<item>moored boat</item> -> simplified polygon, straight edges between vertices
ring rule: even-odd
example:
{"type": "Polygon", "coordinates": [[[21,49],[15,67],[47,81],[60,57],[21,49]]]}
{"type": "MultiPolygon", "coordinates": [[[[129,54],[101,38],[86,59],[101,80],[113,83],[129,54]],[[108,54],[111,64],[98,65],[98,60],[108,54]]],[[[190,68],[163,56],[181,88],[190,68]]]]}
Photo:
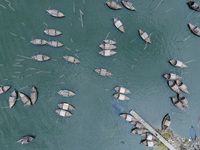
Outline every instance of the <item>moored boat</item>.
{"type": "Polygon", "coordinates": [[[184,68],[189,67],[182,62],[181,61],[172,59],[172,60],[169,61],[169,63],[173,66],[181,68],[184,68]]]}
{"type": "Polygon", "coordinates": [[[182,94],[178,94],[178,99],[183,105],[185,107],[189,109],[188,101],[182,94]]]}
{"type": "Polygon", "coordinates": [[[116,54],[118,52],[111,50],[103,50],[99,52],[100,55],[105,56],[111,56],[116,54]]]}
{"type": "Polygon", "coordinates": [[[181,91],[177,84],[175,82],[171,81],[167,81],[169,87],[175,92],[179,94],[180,92],[181,94],[181,91]]]}
{"type": "Polygon", "coordinates": [[[32,142],[35,137],[33,136],[25,136],[23,137],[16,142],[23,144],[27,144],[31,142],[32,142]]]}
{"type": "Polygon", "coordinates": [[[31,44],[38,45],[46,45],[48,42],[46,40],[40,39],[35,39],[29,42],[33,43],[31,44]]]}
{"type": "Polygon", "coordinates": [[[111,76],[112,74],[112,73],[105,69],[95,69],[95,72],[102,76],[111,76]]]}
{"type": "Polygon", "coordinates": [[[48,9],[50,10],[46,10],[51,16],[61,18],[65,16],[63,13],[55,9],[48,9]]]}
{"type": "Polygon", "coordinates": [[[8,91],[11,87],[12,86],[3,86],[1,87],[0,88],[0,94],[2,94],[8,91]]]}
{"type": "Polygon", "coordinates": [[[188,88],[187,87],[184,83],[179,80],[176,80],[176,83],[182,91],[188,94],[189,94],[188,88]]]}
{"type": "Polygon", "coordinates": [[[32,60],[33,59],[37,61],[46,61],[50,59],[50,57],[46,55],[42,54],[39,54],[32,56],[32,60]]]}
{"type": "Polygon", "coordinates": [[[190,30],[195,34],[195,35],[200,36],[200,28],[195,25],[191,24],[190,22],[188,25],[190,30]]]}
{"type": "Polygon", "coordinates": [[[17,92],[15,91],[13,91],[10,96],[9,99],[9,108],[11,108],[15,105],[17,98],[17,92]]]}
{"type": "Polygon", "coordinates": [[[159,143],[156,141],[143,140],[142,143],[143,144],[146,146],[151,147],[155,146],[159,143]]]}
{"type": "Polygon", "coordinates": [[[58,30],[54,29],[47,29],[43,31],[45,32],[44,33],[51,36],[57,36],[62,34],[62,32],[58,30]]]}
{"type": "Polygon", "coordinates": [[[173,73],[166,73],[168,74],[163,74],[163,77],[168,80],[177,80],[183,78],[173,73]]]}
{"type": "Polygon", "coordinates": [[[122,9],[122,7],[120,5],[113,1],[107,1],[106,3],[108,7],[115,10],[122,9]]]}
{"type": "Polygon", "coordinates": [[[121,1],[121,2],[124,6],[126,8],[133,11],[136,11],[136,9],[131,2],[124,0],[121,1]]]}
{"type": "Polygon", "coordinates": [[[49,45],[53,47],[61,47],[65,44],[63,44],[57,41],[49,41],[48,44],[49,45]]]}
{"type": "Polygon", "coordinates": [[[58,92],[56,92],[60,95],[66,97],[70,97],[76,95],[75,93],[69,90],[61,90],[58,92]]]}
{"type": "Polygon", "coordinates": [[[129,122],[136,121],[137,121],[137,119],[131,115],[126,113],[123,113],[119,115],[125,120],[129,122]]]}
{"type": "Polygon", "coordinates": [[[75,107],[67,103],[61,103],[57,105],[59,106],[59,107],[64,110],[75,110],[75,107]]]}
{"type": "Polygon", "coordinates": [[[140,122],[136,121],[131,121],[130,123],[137,128],[144,129],[145,129],[145,125],[144,127],[140,122]]]}
{"type": "Polygon", "coordinates": [[[114,18],[114,24],[117,29],[122,32],[125,33],[125,32],[122,22],[116,18],[114,18]]]}
{"type": "Polygon", "coordinates": [[[147,132],[140,135],[142,136],[142,137],[148,140],[156,140],[158,138],[153,135],[147,132]]]}
{"type": "Polygon", "coordinates": [[[80,62],[77,58],[70,56],[63,56],[63,58],[67,61],[71,63],[78,64],[76,63],[80,63],[80,62]]]}
{"type": "Polygon", "coordinates": [[[69,111],[61,109],[57,109],[56,112],[57,114],[64,117],[68,117],[72,116],[72,112],[71,114],[69,111]]]}
{"type": "Polygon", "coordinates": [[[30,95],[30,97],[32,104],[35,104],[37,100],[38,96],[38,92],[36,88],[37,87],[32,87],[30,95]]]}
{"type": "Polygon", "coordinates": [[[149,35],[144,31],[140,29],[139,28],[139,34],[140,36],[145,42],[150,43],[151,43],[151,40],[149,35]]]}
{"type": "Polygon", "coordinates": [[[104,50],[109,50],[116,49],[116,46],[111,44],[103,44],[99,45],[100,48],[104,50]]]}
{"type": "Polygon", "coordinates": [[[142,135],[143,134],[149,132],[147,129],[143,129],[136,128],[132,129],[131,133],[142,135]]]}
{"type": "Polygon", "coordinates": [[[170,126],[171,122],[171,118],[169,114],[166,114],[162,121],[162,130],[165,130],[170,126]]]}
{"type": "Polygon", "coordinates": [[[107,44],[116,44],[116,42],[112,40],[107,40],[109,39],[103,41],[107,44]]]}
{"type": "Polygon", "coordinates": [[[114,95],[114,96],[116,99],[126,101],[124,100],[129,100],[129,97],[125,95],[117,93],[115,94],[114,95]]]}
{"type": "Polygon", "coordinates": [[[200,7],[199,6],[196,2],[192,1],[190,1],[186,4],[188,4],[190,8],[196,11],[200,11],[200,7]]]}
{"type": "Polygon", "coordinates": [[[23,93],[19,92],[19,95],[21,99],[25,105],[30,106],[31,104],[30,98],[26,95],[23,93]]]}
{"type": "Polygon", "coordinates": [[[180,101],[173,97],[171,97],[171,100],[174,105],[179,109],[183,111],[185,111],[183,105],[180,101]]]}
{"type": "Polygon", "coordinates": [[[115,90],[120,93],[124,94],[128,94],[131,93],[130,90],[127,89],[123,87],[119,86],[118,86],[114,88],[116,89],[115,90]]]}

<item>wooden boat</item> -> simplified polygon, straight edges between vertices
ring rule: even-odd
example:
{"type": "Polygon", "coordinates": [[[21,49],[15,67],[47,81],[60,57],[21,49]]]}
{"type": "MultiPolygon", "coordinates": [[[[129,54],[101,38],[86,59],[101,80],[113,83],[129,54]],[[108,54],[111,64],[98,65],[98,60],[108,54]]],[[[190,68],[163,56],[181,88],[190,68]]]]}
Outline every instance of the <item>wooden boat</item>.
{"type": "Polygon", "coordinates": [[[30,97],[32,104],[35,104],[37,100],[38,96],[38,92],[36,88],[37,87],[32,87],[30,95],[30,97]]]}
{"type": "Polygon", "coordinates": [[[95,69],[95,72],[102,76],[111,76],[113,74],[105,69],[95,69]]]}
{"type": "Polygon", "coordinates": [[[116,42],[112,40],[105,40],[103,41],[107,44],[116,44],[116,42]]]}
{"type": "Polygon", "coordinates": [[[151,43],[151,40],[149,35],[144,31],[140,29],[139,28],[139,34],[140,36],[145,42],[150,43],[151,43]]]}
{"type": "Polygon", "coordinates": [[[143,140],[142,143],[143,144],[146,146],[151,147],[155,146],[159,143],[156,141],[143,140]]]}
{"type": "Polygon", "coordinates": [[[74,57],[70,56],[63,56],[63,58],[67,61],[71,63],[78,64],[76,63],[80,63],[80,61],[74,57]]]}
{"type": "Polygon", "coordinates": [[[124,100],[129,100],[129,96],[128,98],[127,96],[122,94],[117,93],[115,94],[114,95],[114,96],[116,99],[126,101],[124,100]]]}
{"type": "Polygon", "coordinates": [[[12,86],[3,86],[1,87],[0,88],[0,94],[2,94],[8,91],[11,87],[12,86]]]}
{"type": "Polygon", "coordinates": [[[186,4],[188,4],[190,8],[196,11],[200,11],[200,7],[199,6],[196,2],[192,1],[190,1],[186,4]]]}
{"type": "Polygon", "coordinates": [[[195,34],[195,35],[200,36],[200,28],[197,27],[197,26],[190,23],[188,25],[190,30],[195,34]]]}
{"type": "Polygon", "coordinates": [[[183,105],[180,101],[173,97],[171,97],[171,100],[174,105],[179,109],[183,111],[185,111],[183,105]]]}
{"type": "Polygon", "coordinates": [[[128,94],[131,93],[130,90],[127,89],[123,87],[119,86],[118,86],[114,88],[116,89],[115,90],[120,93],[124,94],[128,94]]]}
{"type": "Polygon", "coordinates": [[[71,115],[73,114],[68,111],[61,109],[57,109],[56,112],[57,114],[64,117],[68,117],[73,116],[71,115]]]}
{"type": "Polygon", "coordinates": [[[142,134],[140,135],[147,140],[150,140],[148,141],[152,140],[156,140],[158,138],[153,135],[147,132],[142,134]]]}
{"type": "Polygon", "coordinates": [[[50,57],[46,55],[42,54],[39,54],[32,56],[32,60],[33,59],[37,61],[46,61],[50,59],[50,57]]]}
{"type": "Polygon", "coordinates": [[[63,44],[57,41],[49,41],[48,44],[49,45],[53,47],[61,47],[65,44],[63,44]]]}
{"type": "Polygon", "coordinates": [[[178,99],[183,105],[185,107],[189,109],[188,101],[182,94],[178,94],[178,99]]]}
{"type": "Polygon", "coordinates": [[[189,94],[189,92],[186,85],[182,82],[180,80],[176,80],[176,83],[182,91],[188,94],[189,94]]]}
{"type": "Polygon", "coordinates": [[[116,54],[118,52],[111,50],[103,50],[99,52],[100,55],[105,56],[111,56],[116,54]]]}
{"type": "Polygon", "coordinates": [[[165,130],[170,126],[171,122],[171,118],[169,114],[166,114],[162,121],[162,130],[165,130]]]}
{"type": "Polygon", "coordinates": [[[108,7],[115,10],[122,9],[122,7],[120,5],[113,1],[107,1],[106,3],[108,7]]]}
{"type": "Polygon", "coordinates": [[[66,97],[70,97],[76,95],[75,93],[69,90],[61,90],[58,92],[56,92],[60,95],[66,97]]]}
{"type": "Polygon", "coordinates": [[[46,10],[51,16],[61,18],[65,16],[63,13],[55,9],[48,9],[50,10],[46,10]]]}
{"type": "Polygon", "coordinates": [[[114,24],[117,29],[122,32],[125,33],[125,32],[122,22],[116,18],[114,18],[114,24]]]}
{"type": "Polygon", "coordinates": [[[123,113],[119,115],[125,120],[129,122],[136,121],[137,121],[137,119],[131,115],[130,115],[126,113],[123,113]]]}
{"type": "Polygon", "coordinates": [[[67,103],[61,103],[57,105],[59,106],[59,107],[64,110],[76,110],[74,109],[76,108],[71,105],[67,103]]]}
{"type": "Polygon", "coordinates": [[[163,77],[168,80],[177,80],[183,78],[173,73],[166,73],[168,74],[163,74],[163,77]]]}
{"type": "Polygon", "coordinates": [[[109,50],[116,49],[116,46],[111,44],[101,44],[99,47],[104,50],[109,50]]]}
{"type": "Polygon", "coordinates": [[[185,68],[189,66],[186,65],[182,62],[178,60],[170,60],[169,62],[172,66],[181,68],[185,68]]]}
{"type": "Polygon", "coordinates": [[[181,91],[178,86],[177,86],[175,82],[171,81],[168,81],[168,86],[175,92],[179,94],[180,92],[181,94],[181,91]]]}
{"type": "Polygon", "coordinates": [[[131,121],[130,123],[137,128],[144,129],[145,129],[145,125],[144,127],[140,122],[136,121],[131,121]]]}
{"type": "Polygon", "coordinates": [[[19,95],[21,99],[25,105],[30,106],[31,104],[30,98],[26,95],[23,93],[19,92],[19,95]]]}
{"type": "Polygon", "coordinates": [[[17,98],[17,92],[15,91],[13,91],[10,96],[9,99],[9,108],[11,108],[15,105],[17,98]]]}
{"type": "Polygon", "coordinates": [[[46,29],[45,31],[44,29],[44,33],[51,36],[58,36],[62,34],[62,32],[58,30],[54,29],[46,29]]]}
{"type": "Polygon", "coordinates": [[[124,6],[126,8],[133,11],[136,11],[136,9],[131,2],[123,0],[121,2],[124,6]]]}
{"type": "Polygon", "coordinates": [[[27,144],[31,142],[32,142],[35,137],[33,136],[25,136],[23,137],[16,142],[23,144],[27,144]]]}
{"type": "Polygon", "coordinates": [[[31,44],[38,45],[46,45],[48,42],[46,40],[40,39],[35,39],[29,42],[33,43],[31,44]]]}
{"type": "Polygon", "coordinates": [[[149,132],[147,129],[143,129],[136,128],[132,129],[131,133],[142,135],[143,134],[149,132]]]}

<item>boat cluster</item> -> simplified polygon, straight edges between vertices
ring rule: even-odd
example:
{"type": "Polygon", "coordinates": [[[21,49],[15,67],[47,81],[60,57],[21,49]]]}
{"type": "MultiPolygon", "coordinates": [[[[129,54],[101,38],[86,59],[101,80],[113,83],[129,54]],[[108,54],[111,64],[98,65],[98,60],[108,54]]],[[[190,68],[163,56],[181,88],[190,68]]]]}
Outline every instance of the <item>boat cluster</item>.
{"type": "Polygon", "coordinates": [[[130,94],[131,93],[130,90],[127,89],[123,87],[119,86],[117,86],[116,88],[115,86],[115,90],[119,93],[115,93],[114,96],[116,99],[124,101],[127,100],[129,100],[129,97],[124,94],[130,94]]]}
{"type": "Polygon", "coordinates": [[[112,40],[107,40],[109,39],[105,40],[104,39],[104,44],[99,45],[99,47],[103,50],[99,52],[100,55],[105,56],[111,56],[117,53],[118,52],[112,50],[118,48],[113,44],[116,44],[116,42],[112,40]]]}
{"type": "MultiPolygon", "coordinates": [[[[185,107],[189,109],[188,100],[183,96],[182,92],[189,94],[189,92],[187,86],[181,81],[179,80],[183,78],[173,73],[166,73],[168,74],[164,74],[163,77],[168,80],[167,82],[169,87],[175,92],[177,93],[177,100],[175,97],[171,97],[171,100],[174,105],[179,109],[183,111],[186,109],[184,109],[185,107]]],[[[182,62],[178,60],[170,60],[169,63],[176,67],[183,68],[189,67],[186,65],[182,62]]]]}

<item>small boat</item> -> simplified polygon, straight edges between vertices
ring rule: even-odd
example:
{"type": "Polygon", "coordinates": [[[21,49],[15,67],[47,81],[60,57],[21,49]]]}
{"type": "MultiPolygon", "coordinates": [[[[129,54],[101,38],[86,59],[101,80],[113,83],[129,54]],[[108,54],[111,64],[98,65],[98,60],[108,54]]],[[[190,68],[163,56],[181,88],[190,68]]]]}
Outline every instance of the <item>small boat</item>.
{"type": "Polygon", "coordinates": [[[140,122],[136,121],[131,121],[130,123],[137,128],[144,129],[145,129],[145,125],[144,127],[140,122]]]}
{"type": "Polygon", "coordinates": [[[17,92],[15,91],[13,91],[10,96],[9,99],[9,108],[11,108],[15,105],[17,98],[17,92]]]}
{"type": "Polygon", "coordinates": [[[173,97],[171,97],[171,100],[174,105],[179,109],[183,111],[185,111],[183,105],[180,101],[173,97]]]}
{"type": "Polygon", "coordinates": [[[119,86],[117,86],[116,88],[115,86],[115,90],[120,93],[125,94],[130,94],[131,93],[130,90],[127,89],[123,87],[119,86]]]}
{"type": "Polygon", "coordinates": [[[144,31],[140,29],[139,28],[139,34],[140,36],[145,42],[150,43],[151,43],[151,40],[149,35],[144,31]]]}
{"type": "Polygon", "coordinates": [[[195,25],[189,23],[188,25],[190,30],[195,34],[195,35],[200,36],[200,28],[199,28],[195,25]]]}
{"type": "Polygon", "coordinates": [[[38,96],[38,92],[36,88],[37,87],[32,87],[30,95],[30,97],[32,104],[35,104],[37,100],[38,96]]]}
{"type": "Polygon", "coordinates": [[[67,61],[71,63],[78,64],[76,63],[80,63],[80,61],[74,57],[70,56],[63,56],[63,58],[67,61]]]}
{"type": "Polygon", "coordinates": [[[192,1],[190,1],[186,4],[188,4],[190,8],[196,11],[200,11],[200,7],[199,6],[196,2],[192,1]]]}
{"type": "Polygon", "coordinates": [[[183,105],[185,107],[189,109],[188,101],[182,94],[178,94],[178,99],[183,105]]]}
{"type": "Polygon", "coordinates": [[[116,42],[112,40],[105,40],[103,41],[107,44],[116,44],[116,42]]]}
{"type": "Polygon", "coordinates": [[[156,140],[157,138],[157,137],[147,132],[140,135],[142,136],[142,137],[150,141],[151,140],[156,140]]]}
{"type": "MultiPolygon", "coordinates": [[[[192,139],[194,143],[195,139],[196,141],[197,139],[198,138],[194,127],[192,125],[190,128],[190,136],[192,139]]],[[[196,148],[195,150],[197,150],[196,148]]]]}
{"type": "Polygon", "coordinates": [[[111,44],[101,44],[99,47],[104,50],[109,50],[116,49],[116,46],[111,44]]]}
{"type": "Polygon", "coordinates": [[[2,94],[8,91],[11,87],[12,86],[3,86],[1,87],[0,88],[0,94],[2,94]]]}
{"type": "Polygon", "coordinates": [[[127,96],[122,94],[117,93],[115,94],[114,95],[114,96],[116,99],[126,101],[124,100],[129,100],[129,96],[128,98],[127,96]]]}
{"type": "Polygon", "coordinates": [[[57,114],[64,117],[68,117],[73,116],[71,115],[73,114],[68,111],[61,109],[57,109],[56,112],[57,114]]]}
{"type": "Polygon", "coordinates": [[[50,9],[52,10],[46,10],[51,16],[61,18],[65,16],[63,13],[55,9],[50,9]]]}
{"type": "Polygon", "coordinates": [[[173,73],[166,73],[168,74],[163,74],[163,77],[168,80],[177,80],[183,78],[173,73]]]}
{"type": "Polygon", "coordinates": [[[181,93],[181,91],[176,83],[172,81],[166,81],[168,82],[168,86],[175,92],[179,94],[181,93]]]}
{"type": "Polygon", "coordinates": [[[125,33],[125,32],[122,22],[116,18],[114,18],[114,24],[117,29],[122,32],[125,33]]]}
{"type": "Polygon", "coordinates": [[[32,142],[35,137],[33,136],[25,136],[23,137],[16,142],[23,144],[27,144],[31,142],[32,142]]]}
{"type": "Polygon", "coordinates": [[[171,118],[169,114],[166,114],[162,121],[162,130],[165,130],[170,126],[171,122],[171,118]]]}
{"type": "Polygon", "coordinates": [[[182,91],[188,94],[189,94],[189,92],[186,85],[182,82],[180,80],[176,80],[176,83],[182,91]]]}
{"type": "Polygon", "coordinates": [[[184,68],[189,67],[182,62],[178,60],[173,60],[175,59],[169,61],[169,63],[173,66],[181,68],[184,68]]]}
{"type": "Polygon", "coordinates": [[[31,104],[30,98],[26,95],[23,93],[19,92],[19,95],[21,99],[25,105],[30,106],[31,104]]]}
{"type": "Polygon", "coordinates": [[[95,72],[102,76],[111,76],[113,74],[105,69],[95,69],[95,72]]]}
{"type": "Polygon", "coordinates": [[[50,57],[46,55],[42,54],[39,54],[32,56],[32,60],[33,59],[37,61],[46,61],[50,59],[50,57]]]}
{"type": "Polygon", "coordinates": [[[63,44],[57,41],[49,41],[48,44],[49,45],[53,47],[61,47],[65,44],[63,44]]]}
{"type": "Polygon", "coordinates": [[[130,115],[126,113],[123,113],[119,115],[124,119],[129,122],[136,121],[137,121],[137,119],[131,115],[130,115]]]}
{"type": "Polygon", "coordinates": [[[46,45],[48,42],[46,40],[40,39],[35,39],[29,42],[33,43],[31,44],[38,45],[46,45]]]}
{"type": "Polygon", "coordinates": [[[126,8],[133,11],[136,11],[136,9],[131,2],[123,0],[121,2],[124,6],[126,8]]]}
{"type": "Polygon", "coordinates": [[[143,134],[149,132],[147,129],[143,129],[136,128],[132,129],[131,133],[142,135],[143,134]]]}
{"type": "Polygon", "coordinates": [[[115,10],[122,9],[122,7],[120,5],[113,1],[107,1],[106,3],[108,7],[115,10]]]}
{"type": "Polygon", "coordinates": [[[111,56],[116,54],[118,52],[111,50],[103,50],[99,52],[100,55],[105,56],[111,56]]]}
{"type": "Polygon", "coordinates": [[[69,90],[61,90],[58,92],[56,92],[60,95],[66,97],[70,97],[76,95],[75,93],[69,90]]]}
{"type": "Polygon", "coordinates": [[[45,31],[44,29],[44,33],[51,36],[58,36],[62,34],[62,32],[58,30],[54,29],[46,29],[45,31]]]}
{"type": "Polygon", "coordinates": [[[143,140],[142,143],[143,144],[146,146],[151,147],[155,146],[159,143],[156,141],[143,140]]]}
{"type": "Polygon", "coordinates": [[[61,103],[57,105],[59,106],[59,107],[64,110],[76,110],[74,109],[76,108],[71,105],[67,103],[61,103]]]}

